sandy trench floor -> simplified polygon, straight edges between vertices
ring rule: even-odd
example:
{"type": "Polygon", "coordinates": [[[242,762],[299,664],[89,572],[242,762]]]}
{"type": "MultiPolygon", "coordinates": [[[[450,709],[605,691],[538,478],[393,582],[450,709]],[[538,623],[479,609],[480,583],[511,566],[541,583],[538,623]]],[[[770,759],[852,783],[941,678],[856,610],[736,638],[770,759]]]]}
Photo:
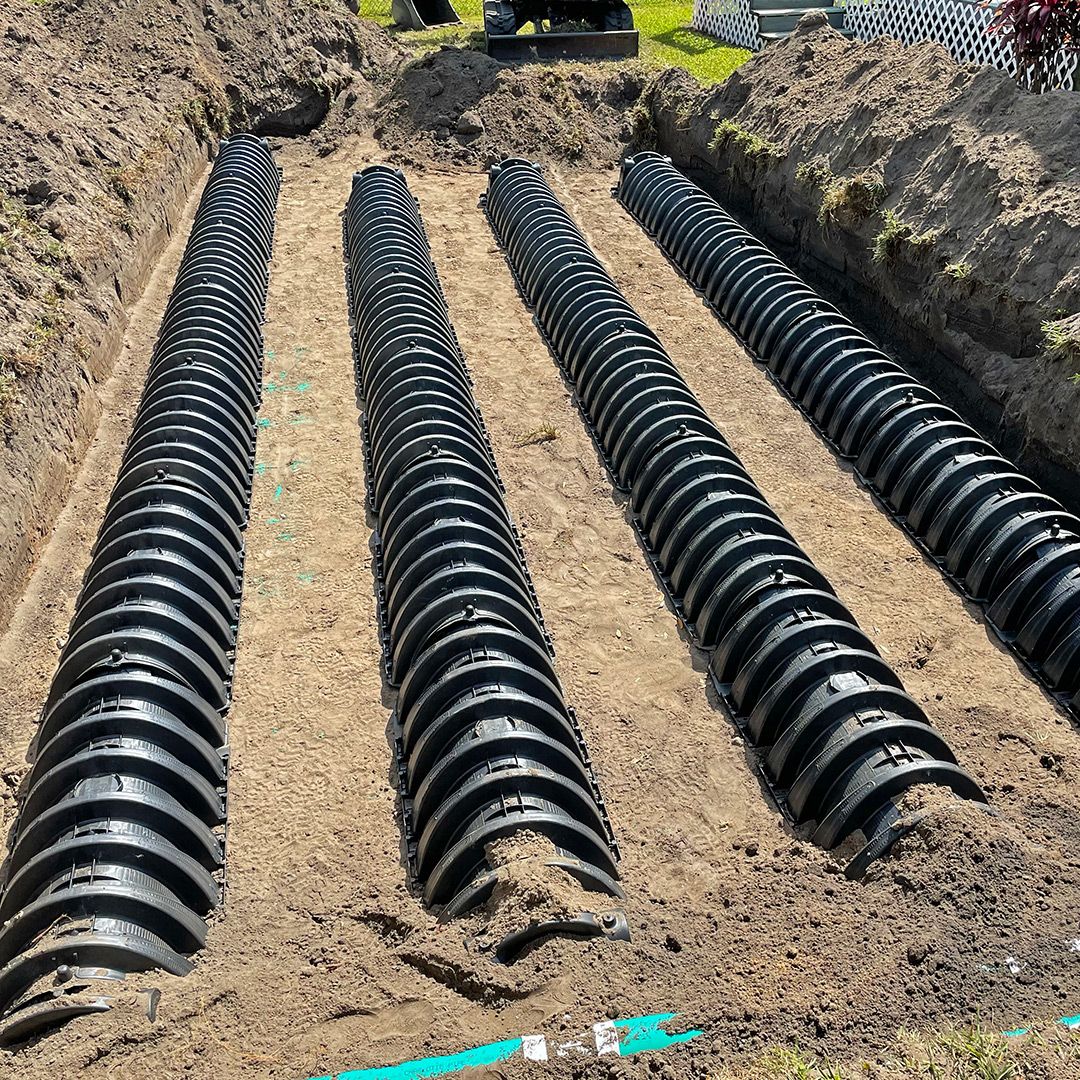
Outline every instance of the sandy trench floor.
{"type": "MultiPolygon", "coordinates": [[[[76,1023],[0,1061],[2,1077],[302,1078],[451,1051],[532,1031],[569,1039],[605,1016],[674,1012],[705,1035],[661,1057],[668,1075],[689,1078],[782,1041],[850,1056],[876,1054],[902,1025],[925,1028],[976,1015],[1003,1028],[1079,1011],[1077,928],[1080,738],[747,358],[609,194],[614,173],[554,173],[552,183],[784,520],[991,796],[1000,818],[960,811],[919,831],[861,884],[847,882],[830,856],[793,836],[764,797],[743,744],[705,694],[705,662],[681,637],[556,367],[533,327],[476,202],[486,183],[480,173],[409,171],[557,654],[557,668],[580,718],[621,847],[633,943],[549,941],[506,969],[473,954],[456,926],[438,927],[405,886],[386,732],[391,702],[381,681],[361,449],[342,278],[340,217],[352,171],[380,158],[376,144],[357,137],[323,158],[299,141],[278,154],[284,173],[265,331],[267,353],[230,731],[227,901],[189,978],[135,978],[165,991],[155,1024],[126,1009],[76,1023]],[[521,445],[541,424],[554,424],[559,437],[539,445],[521,445]]],[[[135,315],[105,399],[104,421],[71,499],[0,647],[0,744],[5,832],[12,824],[26,753],[120,455],[184,237],[176,235],[135,315]]],[[[551,1075],[578,1074],[590,1064],[569,1059],[548,1065],[551,1075]]],[[[633,1074],[645,1065],[625,1060],[595,1075],[633,1074]]],[[[491,1075],[514,1075],[540,1067],[517,1063],[491,1075]]]]}

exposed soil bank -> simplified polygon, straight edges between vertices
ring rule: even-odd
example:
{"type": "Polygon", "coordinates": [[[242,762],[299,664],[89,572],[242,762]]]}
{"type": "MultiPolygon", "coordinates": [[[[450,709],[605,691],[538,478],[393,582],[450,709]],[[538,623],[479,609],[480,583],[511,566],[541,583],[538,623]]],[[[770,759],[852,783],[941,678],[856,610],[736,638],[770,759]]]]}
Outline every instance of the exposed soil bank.
{"type": "Polygon", "coordinates": [[[1041,323],[1080,311],[1080,94],[1058,91],[1040,97],[1026,94],[998,69],[957,64],[936,43],[907,48],[885,38],[866,44],[851,42],[808,15],[790,39],[757,55],[716,89],[701,90],[679,70],[664,73],[648,95],[660,148],[687,169],[763,240],[915,371],[1058,497],[1080,507],[1080,388],[1069,379],[1080,363],[1045,353],[1041,323]],[[870,248],[885,226],[884,210],[912,228],[875,261],[870,248]],[[773,145],[754,144],[736,134],[715,141],[716,125],[725,120],[773,145]],[[855,176],[865,183],[861,191],[841,188],[855,176]],[[883,198],[865,189],[883,181],[883,198]]]}
{"type": "Polygon", "coordinates": [[[233,128],[283,134],[306,131],[323,117],[332,97],[392,69],[403,55],[381,30],[356,19],[345,9],[299,0],[262,0],[238,6],[225,0],[60,0],[44,5],[16,0],[0,11],[0,85],[6,89],[0,112],[0,427],[0,627],[5,624],[42,539],[49,531],[100,417],[99,386],[113,365],[130,311],[219,135],[233,128]]]}

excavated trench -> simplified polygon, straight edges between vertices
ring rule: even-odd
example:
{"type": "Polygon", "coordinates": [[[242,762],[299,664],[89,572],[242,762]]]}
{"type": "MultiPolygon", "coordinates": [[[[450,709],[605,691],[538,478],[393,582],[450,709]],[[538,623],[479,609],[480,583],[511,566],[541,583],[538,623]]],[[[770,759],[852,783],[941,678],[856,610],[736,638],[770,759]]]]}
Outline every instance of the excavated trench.
{"type": "MultiPolygon", "coordinates": [[[[925,308],[919,318],[896,309],[890,289],[881,288],[878,283],[837,269],[836,260],[844,261],[843,250],[854,263],[866,263],[868,247],[862,237],[845,237],[842,249],[831,237],[806,248],[794,242],[765,209],[753,206],[745,190],[733,188],[714,164],[678,144],[664,140],[661,144],[685,170],[687,176],[720,201],[743,226],[765,242],[859,327],[869,327],[884,348],[903,359],[910,372],[957,412],[983,436],[1057,498],[1072,513],[1080,512],[1080,470],[1059,447],[1049,448],[1036,422],[1029,430],[1015,412],[1008,390],[996,386],[992,392],[983,380],[964,365],[963,350],[927,332],[925,308]]],[[[917,273],[911,278],[911,295],[919,294],[926,285],[917,273]]],[[[1011,356],[1016,343],[1006,340],[996,350],[1001,357],[1011,356]]],[[[1028,397],[1025,387],[1020,396],[1028,397]]]]}
{"type": "Polygon", "coordinates": [[[185,956],[205,943],[204,916],[220,903],[224,858],[226,727],[241,589],[261,374],[261,335],[279,175],[265,142],[243,135],[224,141],[203,192],[153,353],[142,398],[45,704],[15,820],[2,902],[0,993],[4,1042],[18,1042],[70,1017],[109,1008],[114,987],[131,973],[160,968],[180,976],[192,968],[185,956]]]}
{"type": "MultiPolygon", "coordinates": [[[[745,354],[610,194],[610,173],[549,171],[550,195],[582,228],[580,252],[643,319],[642,342],[686,387],[676,393],[749,520],[716,516],[714,562],[730,527],[753,562],[785,559],[776,639],[755,614],[732,639],[687,616],[683,571],[641,514],[646,490],[632,494],[640,459],[581,383],[581,411],[547,351],[560,332],[539,309],[540,335],[476,204],[487,178],[456,169],[409,170],[421,216],[396,178],[372,197],[395,212],[383,231],[367,229],[352,173],[382,158],[378,145],[359,135],[326,154],[292,141],[277,156],[283,175],[269,285],[234,674],[230,675],[228,872],[224,899],[189,975],[142,974],[111,995],[115,1007],[20,1048],[0,1066],[16,1075],[153,1075],[183,1059],[191,1076],[310,1076],[442,1053],[530,1031],[572,1041],[602,1018],[672,1012],[705,1034],[664,1059],[673,1076],[692,1077],[791,1041],[840,1057],[885,1057],[900,1026],[930,1028],[976,1015],[1001,1029],[1075,1012],[1077,874],[1072,867],[1080,754],[1073,729],[1016,662],[766,379],[747,377],[745,354]],[[591,838],[559,842],[558,860],[622,893],[631,941],[555,936],[527,942],[512,967],[490,962],[504,936],[549,917],[581,918],[564,893],[544,887],[552,866],[543,846],[494,851],[492,903],[483,884],[442,923],[416,888],[433,868],[447,882],[430,901],[451,899],[493,855],[483,841],[502,835],[488,817],[475,835],[469,825],[489,789],[519,797],[521,784],[469,771],[479,758],[466,729],[439,736],[463,764],[432,779],[430,746],[400,725],[401,694],[428,705],[447,683],[518,694],[490,666],[501,664],[543,695],[534,733],[484,729],[481,740],[538,785],[525,808],[597,817],[591,838]],[[421,423],[426,459],[455,461],[458,504],[441,488],[413,524],[461,563],[487,566],[493,610],[479,631],[466,603],[463,626],[425,609],[432,595],[408,592],[435,566],[425,545],[386,535],[397,501],[419,507],[402,417],[421,423]],[[751,708],[787,664],[798,678],[828,652],[846,657],[839,687],[870,708],[835,726],[824,756],[803,739],[799,768],[757,751],[773,745],[779,714],[751,708]],[[832,858],[775,810],[795,773],[819,769],[802,780],[798,806],[836,804],[825,848],[854,831],[889,848],[897,815],[910,830],[857,882],[843,876],[847,847],[832,858]],[[712,668],[722,695],[749,735],[748,748],[709,698],[709,654],[726,639],[730,657],[768,640],[776,658],[739,682],[712,668]],[[395,671],[395,612],[408,609],[456,644],[409,651],[395,671]],[[423,347],[453,373],[390,346],[402,312],[434,329],[423,347]],[[385,264],[405,252],[415,293],[367,294],[385,264]],[[875,758],[908,778],[858,800],[875,758]],[[622,849],[618,885],[593,865],[609,847],[608,818],[622,849]],[[458,821],[453,838],[414,819],[418,797],[436,822],[458,821]],[[164,990],[155,1021],[147,1022],[145,989],[164,990]],[[343,253],[340,217],[351,190],[355,197],[343,253]],[[885,728],[908,740],[900,748],[873,741],[885,728]],[[352,327],[339,269],[348,255],[352,327]],[[790,622],[781,614],[789,585],[797,595],[790,622]],[[377,375],[393,355],[400,384],[377,375]],[[976,802],[939,796],[950,785],[976,802]]],[[[102,396],[108,414],[0,648],[9,758],[3,807],[10,826],[29,786],[20,748],[29,746],[117,468],[182,246],[177,236],[132,321],[125,350],[102,396]]],[[[570,1058],[548,1062],[554,1075],[585,1075],[596,1065],[570,1058]]],[[[120,740],[145,736],[124,727],[100,742],[112,762],[120,740]]]]}
{"type": "Polygon", "coordinates": [[[988,625],[1010,646],[1063,707],[1076,713],[1080,697],[1080,522],[980,437],[962,418],[808,287],[664,157],[644,153],[625,160],[618,196],[734,333],[838,455],[854,462],[856,474],[965,597],[983,605],[988,625]]]}

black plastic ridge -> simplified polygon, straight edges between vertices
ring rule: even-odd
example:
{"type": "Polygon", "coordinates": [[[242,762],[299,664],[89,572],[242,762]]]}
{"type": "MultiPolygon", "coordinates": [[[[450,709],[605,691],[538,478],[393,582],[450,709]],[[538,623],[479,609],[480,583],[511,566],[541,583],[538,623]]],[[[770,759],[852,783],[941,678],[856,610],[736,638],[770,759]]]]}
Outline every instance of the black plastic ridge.
{"type": "Polygon", "coordinates": [[[139,409],[42,716],[0,898],[0,1037],[10,1043],[75,1015],[109,1009],[118,979],[153,967],[184,975],[207,933],[205,917],[219,905],[223,885],[227,735],[224,717],[229,704],[261,379],[263,317],[280,174],[265,141],[241,134],[223,141],[200,202],[158,337],[139,409]]]}
{"type": "MultiPolygon", "coordinates": [[[[430,252],[417,205],[400,170],[373,165],[355,175],[344,218],[346,277],[358,388],[364,405],[362,429],[370,506],[377,519],[375,570],[387,681],[398,689],[393,728],[409,872],[429,905],[441,907],[441,918],[454,918],[488,899],[500,875],[488,852],[493,841],[529,833],[545,836],[552,845],[549,861],[591,890],[621,900],[614,837],[576,718],[565,701],[519,538],[504,503],[503,489],[430,252]]],[[[527,928],[503,942],[495,954],[506,961],[537,936],[551,932],[627,938],[629,933],[621,910],[605,910],[527,928]]]]}
{"type": "Polygon", "coordinates": [[[1080,718],[1080,522],[999,454],[996,449],[817,294],[662,155],[648,152],[625,159],[616,195],[748,351],[839,456],[854,459],[856,475],[961,594],[981,605],[987,622],[1062,707],[1080,718]]]}
{"type": "Polygon", "coordinates": [[[710,678],[739,728],[760,755],[763,776],[783,811],[821,846],[832,849],[854,836],[862,840],[847,872],[857,877],[912,823],[897,809],[902,795],[913,786],[931,783],[983,804],[987,800],[976,782],[968,775],[806,554],[797,546],[684,381],[653,332],[632,309],[533,163],[513,158],[492,167],[484,208],[517,282],[556,361],[576,392],[578,405],[615,485],[629,493],[634,526],[661,582],[695,644],[711,653],[710,678]]]}

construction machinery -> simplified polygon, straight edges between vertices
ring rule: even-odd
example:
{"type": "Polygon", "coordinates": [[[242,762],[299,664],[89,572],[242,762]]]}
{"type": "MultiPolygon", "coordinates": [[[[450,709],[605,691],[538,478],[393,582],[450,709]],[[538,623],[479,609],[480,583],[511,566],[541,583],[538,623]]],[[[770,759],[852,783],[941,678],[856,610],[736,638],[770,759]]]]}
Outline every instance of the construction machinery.
{"type": "Polygon", "coordinates": [[[423,30],[438,26],[460,24],[461,20],[450,0],[392,0],[391,13],[395,25],[404,29],[423,30]]]}
{"type": "Polygon", "coordinates": [[[639,39],[630,8],[623,0],[484,0],[484,19],[488,54],[499,59],[551,59],[584,57],[633,57],[638,55],[639,39]],[[536,32],[522,34],[517,32],[531,22],[536,32]]]}

